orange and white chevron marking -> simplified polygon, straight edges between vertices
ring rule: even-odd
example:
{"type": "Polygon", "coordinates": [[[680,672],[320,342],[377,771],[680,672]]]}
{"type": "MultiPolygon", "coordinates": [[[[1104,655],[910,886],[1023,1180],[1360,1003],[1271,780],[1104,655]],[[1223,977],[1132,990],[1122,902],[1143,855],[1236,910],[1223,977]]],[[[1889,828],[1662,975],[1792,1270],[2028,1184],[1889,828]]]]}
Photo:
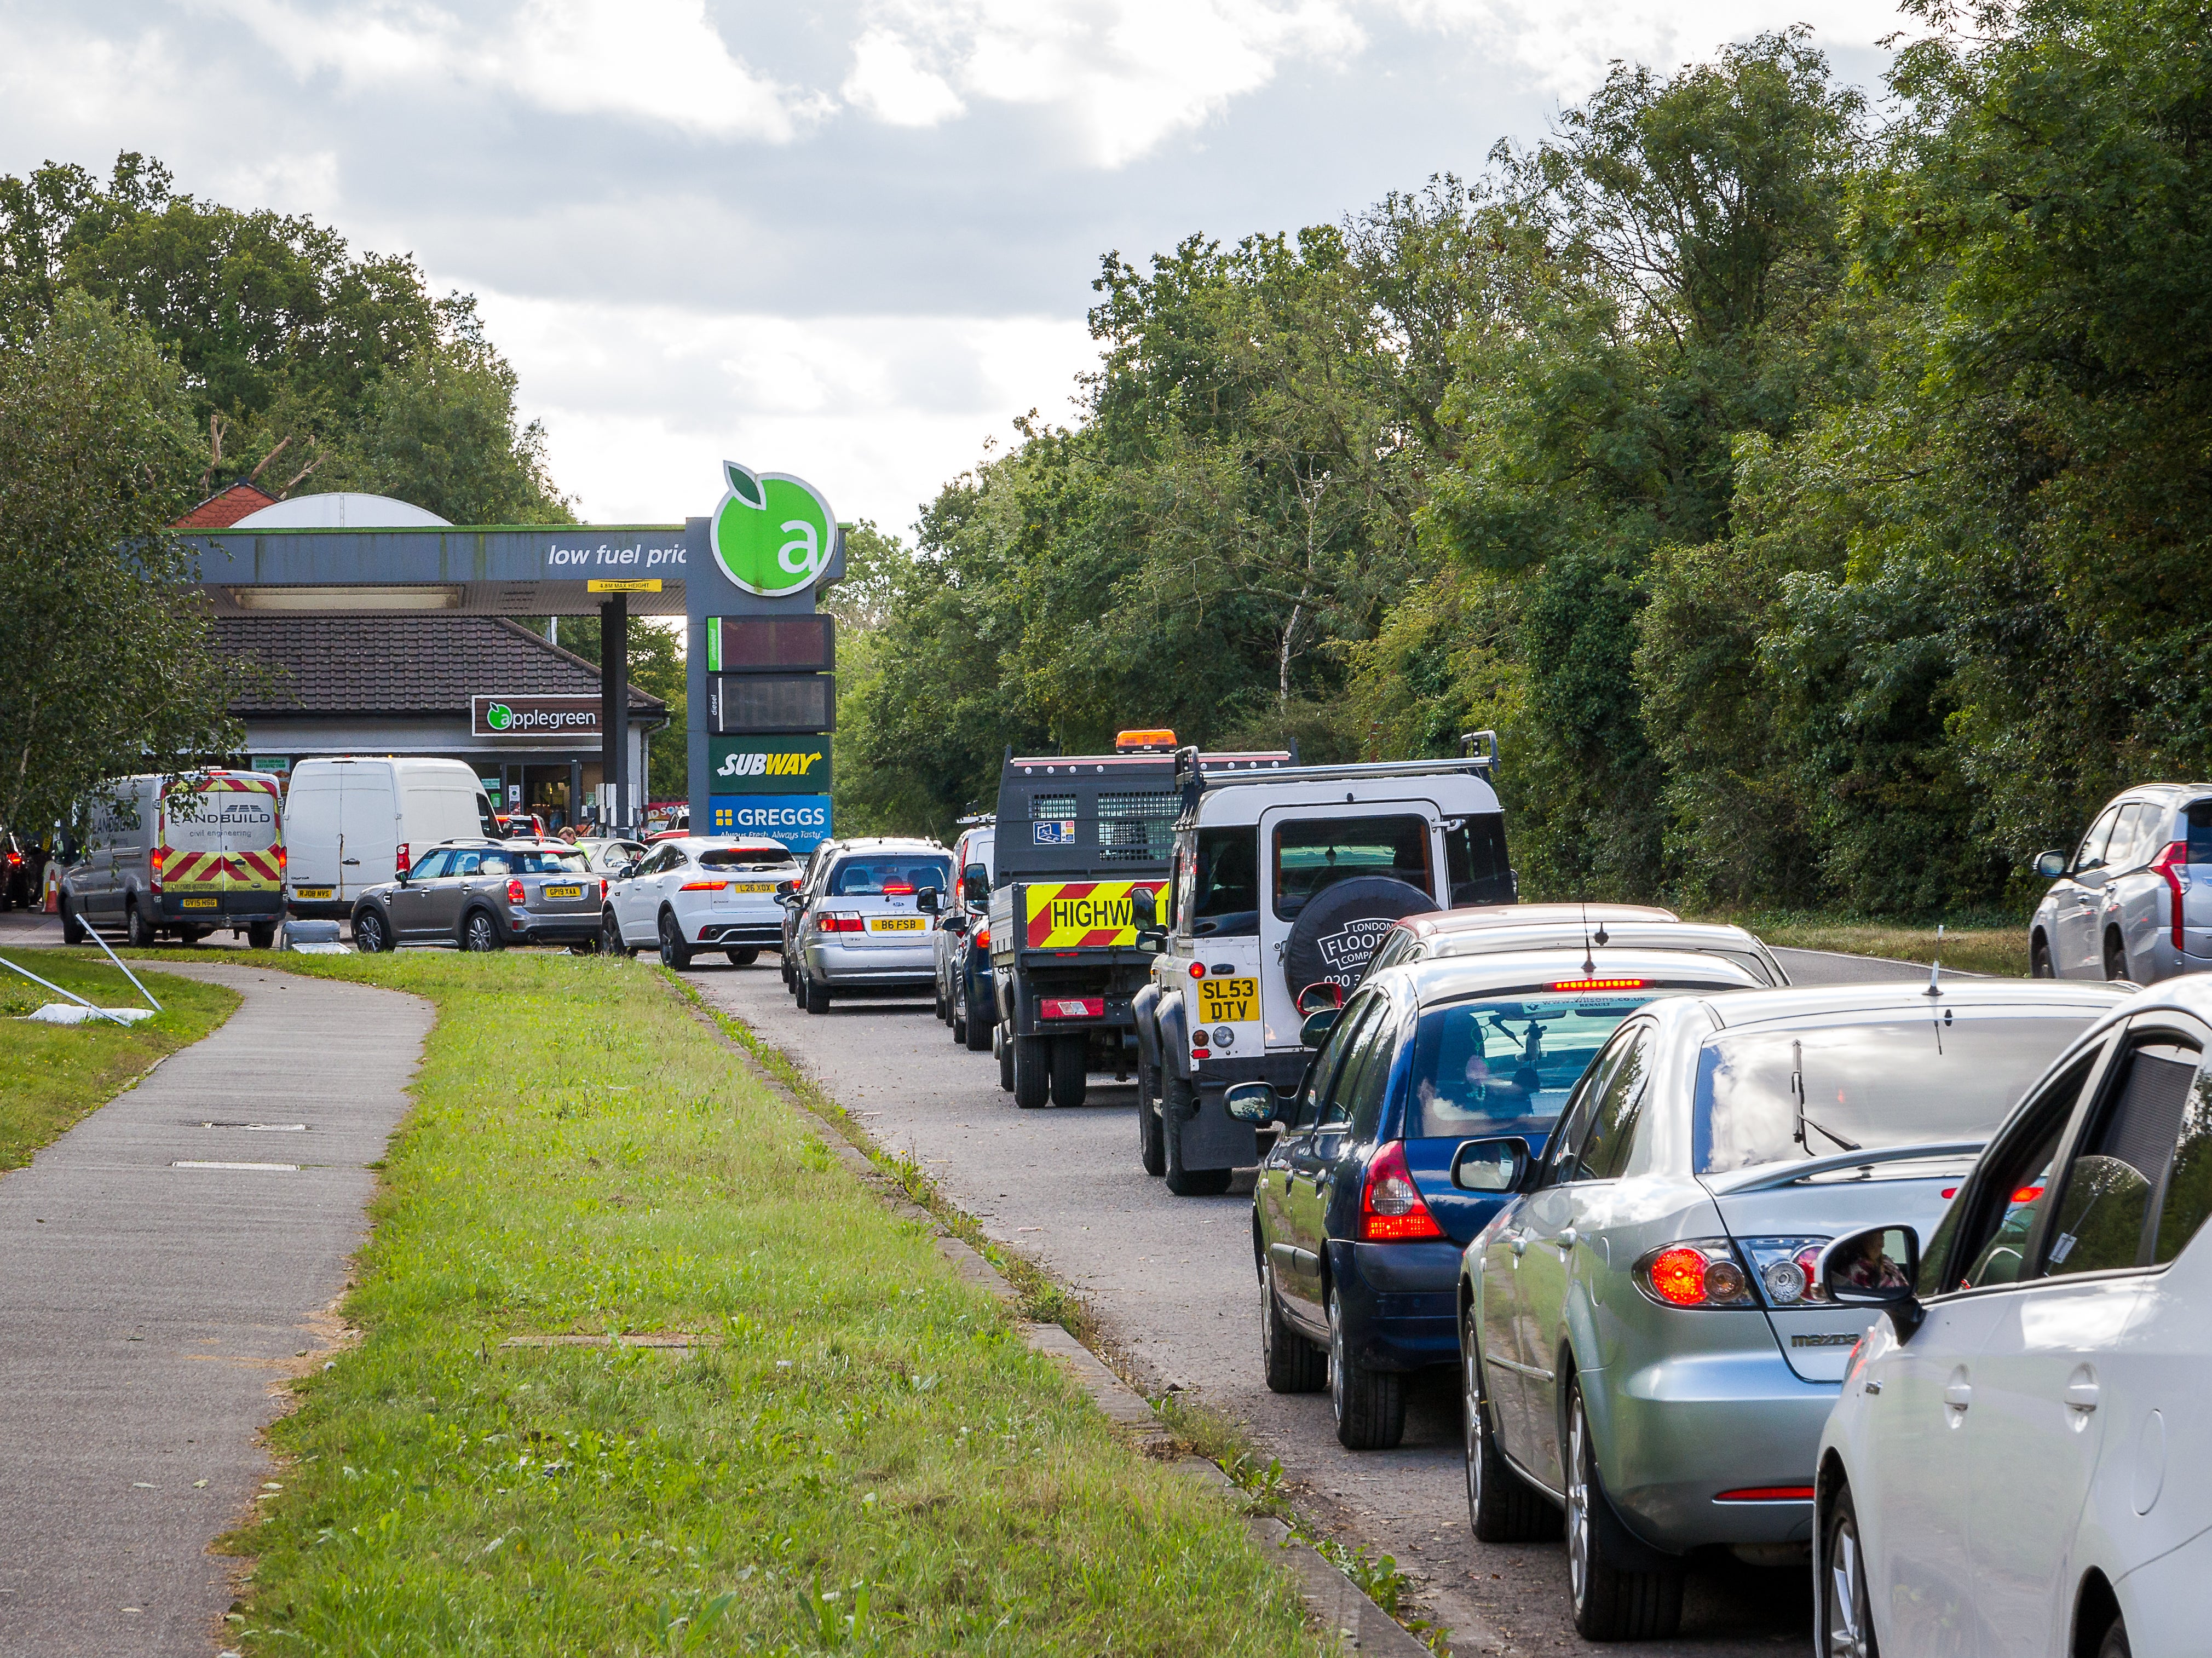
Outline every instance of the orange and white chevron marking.
{"type": "Polygon", "coordinates": [[[1071,949],[1133,945],[1136,938],[1133,895],[1139,889],[1158,894],[1166,884],[1163,881],[1127,881],[1118,882],[1035,883],[1024,886],[1027,946],[1033,949],[1071,949]]]}

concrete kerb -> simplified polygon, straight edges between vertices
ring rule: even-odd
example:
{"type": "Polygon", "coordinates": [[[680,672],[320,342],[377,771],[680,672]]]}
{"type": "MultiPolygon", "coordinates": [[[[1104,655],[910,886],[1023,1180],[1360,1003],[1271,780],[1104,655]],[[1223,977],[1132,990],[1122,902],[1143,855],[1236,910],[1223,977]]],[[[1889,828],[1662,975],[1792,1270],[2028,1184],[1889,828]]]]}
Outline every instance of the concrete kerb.
{"type": "MultiPolygon", "coordinates": [[[[833,1124],[817,1113],[726,1031],[688,986],[673,983],[684,1005],[755,1078],[817,1132],[829,1151],[895,1214],[931,1228],[936,1248],[963,1281],[991,1292],[1009,1306],[1019,1305],[1022,1293],[993,1264],[907,1195],[851,1138],[866,1130],[833,1124]]],[[[1246,1525],[1256,1541],[1279,1552],[1298,1584],[1310,1616],[1347,1651],[1391,1655],[1393,1658],[1431,1658],[1431,1651],[1396,1622],[1351,1578],[1278,1518],[1246,1515],[1246,1525]]],[[[1146,1455],[1164,1459],[1174,1454],[1175,1443],[1147,1400],[1059,1324],[1021,1321],[1026,1345],[1059,1362],[1127,1441],[1146,1455]]],[[[1172,1463],[1178,1472],[1217,1491],[1224,1502],[1241,1508],[1242,1491],[1218,1466],[1201,1457],[1184,1455],[1172,1463]]]]}

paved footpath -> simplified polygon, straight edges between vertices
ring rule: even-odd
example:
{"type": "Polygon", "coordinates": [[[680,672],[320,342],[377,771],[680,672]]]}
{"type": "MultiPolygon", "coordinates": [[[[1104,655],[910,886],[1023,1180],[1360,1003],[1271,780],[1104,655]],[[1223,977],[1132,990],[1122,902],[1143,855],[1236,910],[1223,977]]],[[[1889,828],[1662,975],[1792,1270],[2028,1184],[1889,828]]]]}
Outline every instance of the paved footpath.
{"type": "Polygon", "coordinates": [[[233,987],[246,999],[229,1021],[61,1137],[27,1168],[0,1177],[0,1652],[9,1658],[215,1655],[236,1562],[206,1552],[215,1537],[247,1516],[272,1467],[257,1435],[279,1412],[283,1380],[320,1362],[337,1330],[332,1303],[346,1285],[348,1259],[365,1240],[374,1163],[410,1103],[405,1091],[434,1017],[428,1004],[398,993],[246,968],[177,961],[160,969],[233,987]],[[191,1163],[278,1164],[293,1168],[204,1168],[191,1163]]]}

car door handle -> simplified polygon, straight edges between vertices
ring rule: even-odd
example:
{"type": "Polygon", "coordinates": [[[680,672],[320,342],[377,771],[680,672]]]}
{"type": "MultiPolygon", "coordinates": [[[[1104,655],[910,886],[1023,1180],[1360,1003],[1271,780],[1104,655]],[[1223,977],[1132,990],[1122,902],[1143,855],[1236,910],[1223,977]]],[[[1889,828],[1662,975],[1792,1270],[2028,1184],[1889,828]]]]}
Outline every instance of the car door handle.
{"type": "Polygon", "coordinates": [[[1525,1254],[1528,1245],[1528,1238],[1526,1234],[1516,1234],[1508,1240],[1511,1254],[1517,1259],[1525,1254]]]}
{"type": "Polygon", "coordinates": [[[1970,1407],[1972,1393],[1971,1383],[1962,1379],[1954,1379],[1945,1387],[1943,1396],[1947,1408],[1963,1413],[1970,1407]]]}
{"type": "Polygon", "coordinates": [[[2086,1415],[2097,1410],[2100,1396],[2100,1387],[2093,1378],[2070,1382],[2065,1390],[2066,1403],[2070,1410],[2086,1415]]]}
{"type": "Polygon", "coordinates": [[[1571,1253],[1578,1241],[1579,1234],[1574,1227],[1568,1227],[1553,1241],[1563,1254],[1571,1253]]]}
{"type": "Polygon", "coordinates": [[[345,859],[341,860],[343,866],[359,866],[361,860],[357,859],[345,859]]]}

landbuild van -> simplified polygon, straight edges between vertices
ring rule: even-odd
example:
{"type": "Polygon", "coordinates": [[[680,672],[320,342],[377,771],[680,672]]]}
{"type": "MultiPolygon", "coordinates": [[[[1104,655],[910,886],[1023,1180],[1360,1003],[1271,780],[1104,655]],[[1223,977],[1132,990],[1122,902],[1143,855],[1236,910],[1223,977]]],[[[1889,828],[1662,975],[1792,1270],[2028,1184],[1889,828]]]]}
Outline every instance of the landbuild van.
{"type": "Polygon", "coordinates": [[[252,948],[270,948],[282,920],[287,853],[278,779],[270,774],[214,768],[177,775],[144,774],[113,780],[88,805],[83,856],[63,876],[59,902],[66,942],[82,943],[87,926],[123,930],[131,945],[145,947],[165,937],[189,944],[222,928],[245,934],[252,948]]]}
{"type": "Polygon", "coordinates": [[[295,916],[341,919],[350,915],[364,890],[394,879],[411,868],[412,855],[443,841],[467,838],[502,839],[491,802],[472,767],[459,761],[426,758],[336,756],[304,759],[294,767],[285,805],[290,862],[287,908],[295,916]]]}

